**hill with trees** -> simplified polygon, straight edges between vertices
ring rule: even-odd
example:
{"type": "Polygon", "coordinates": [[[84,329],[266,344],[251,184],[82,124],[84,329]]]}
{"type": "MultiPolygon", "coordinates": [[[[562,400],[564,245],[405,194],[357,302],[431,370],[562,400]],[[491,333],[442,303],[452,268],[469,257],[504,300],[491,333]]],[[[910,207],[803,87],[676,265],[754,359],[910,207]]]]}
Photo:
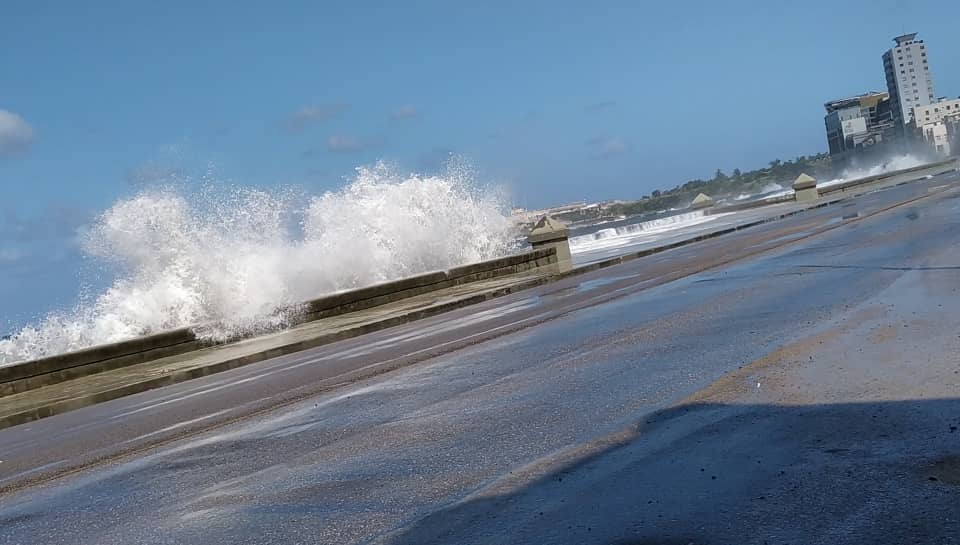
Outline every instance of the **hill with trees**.
{"type": "Polygon", "coordinates": [[[800,173],[806,173],[817,178],[829,177],[831,173],[831,165],[829,153],[821,153],[813,156],[800,156],[793,160],[782,161],[778,159],[770,162],[767,167],[745,172],[735,169],[728,175],[718,168],[711,180],[695,179],[666,190],[656,190],[637,201],[611,205],[607,210],[607,214],[628,216],[686,206],[701,192],[717,199],[736,194],[760,192],[763,188],[772,184],[780,184],[787,188],[800,173]]]}

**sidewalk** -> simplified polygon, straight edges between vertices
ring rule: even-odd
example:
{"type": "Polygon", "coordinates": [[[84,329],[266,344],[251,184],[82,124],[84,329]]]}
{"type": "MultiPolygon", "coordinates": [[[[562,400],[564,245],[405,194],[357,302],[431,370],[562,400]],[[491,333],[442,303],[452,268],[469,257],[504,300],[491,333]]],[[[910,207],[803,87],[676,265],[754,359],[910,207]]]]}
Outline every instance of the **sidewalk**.
{"type": "Polygon", "coordinates": [[[548,282],[551,277],[525,273],[472,282],[404,299],[393,303],[309,322],[284,331],[159,359],[144,363],[91,375],[0,398],[0,429],[17,425],[118,398],[212,374],[353,337],[435,315],[548,282]]]}

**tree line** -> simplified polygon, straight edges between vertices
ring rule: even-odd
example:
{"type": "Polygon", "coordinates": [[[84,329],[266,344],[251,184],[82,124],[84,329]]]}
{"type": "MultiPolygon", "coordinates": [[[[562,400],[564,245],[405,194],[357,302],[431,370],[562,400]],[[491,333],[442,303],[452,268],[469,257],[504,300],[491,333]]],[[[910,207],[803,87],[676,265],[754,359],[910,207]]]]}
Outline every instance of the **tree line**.
{"type": "Polygon", "coordinates": [[[695,179],[666,190],[656,190],[636,201],[612,205],[608,210],[610,214],[627,216],[685,206],[700,192],[715,198],[719,198],[735,194],[756,192],[772,183],[782,184],[785,188],[803,172],[818,179],[831,174],[830,156],[826,152],[810,156],[800,156],[792,160],[776,160],[769,162],[767,167],[744,172],[737,168],[728,175],[719,167],[711,180],[695,179]]]}

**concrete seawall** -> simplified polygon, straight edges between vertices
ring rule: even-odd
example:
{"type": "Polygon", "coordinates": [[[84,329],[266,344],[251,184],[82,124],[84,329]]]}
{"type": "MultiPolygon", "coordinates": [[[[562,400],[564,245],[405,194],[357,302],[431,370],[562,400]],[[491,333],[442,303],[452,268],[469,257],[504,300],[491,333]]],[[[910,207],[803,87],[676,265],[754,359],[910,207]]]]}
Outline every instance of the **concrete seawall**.
{"type": "MultiPolygon", "coordinates": [[[[86,376],[199,350],[213,343],[196,337],[192,328],[182,328],[160,333],[7,366],[0,368],[0,397],[14,394],[86,376]]],[[[303,323],[375,307],[458,285],[509,275],[540,270],[540,274],[548,274],[558,261],[554,249],[541,249],[521,254],[419,275],[326,296],[304,302],[301,306],[302,312],[294,323],[303,323]]],[[[832,201],[846,196],[891,186],[958,169],[958,160],[953,159],[854,180],[840,184],[818,188],[820,199],[826,197],[832,201]]],[[[792,201],[792,196],[706,209],[705,214],[732,212],[792,201]]],[[[591,268],[598,268],[647,255],[655,251],[645,251],[594,264],[591,268]]],[[[710,238],[753,225],[749,224],[710,234],[710,238]]],[[[702,235],[676,245],[688,244],[707,237],[702,235]]],[[[668,244],[656,250],[662,251],[676,246],[668,244]]]]}
{"type": "MultiPolygon", "coordinates": [[[[819,197],[839,197],[846,193],[858,194],[862,192],[876,190],[926,177],[945,173],[960,168],[960,162],[956,159],[942,161],[857,179],[829,186],[821,186],[817,188],[819,197]]],[[[709,215],[720,214],[747,210],[775,204],[780,204],[795,201],[795,195],[791,194],[782,196],[720,206],[705,209],[704,214],[709,215]]]]}
{"type": "Polygon", "coordinates": [[[907,182],[928,176],[932,176],[956,170],[960,167],[960,162],[956,159],[942,161],[858,179],[825,187],[818,187],[818,191],[821,198],[825,196],[835,196],[839,194],[851,192],[859,192],[865,189],[872,190],[907,182]]]}
{"type": "MultiPolygon", "coordinates": [[[[0,397],[14,394],[86,376],[197,350],[214,344],[196,337],[191,327],[174,330],[15,364],[0,368],[0,397]]],[[[558,261],[554,249],[544,249],[419,275],[326,296],[304,302],[302,306],[303,311],[296,323],[302,323],[370,308],[459,285],[509,275],[547,271],[558,261]]]]}
{"type": "MultiPolygon", "coordinates": [[[[302,311],[300,322],[278,332],[221,344],[199,344],[188,328],[0,369],[8,380],[0,383],[9,393],[0,395],[0,429],[17,425],[123,397],[225,371],[420,320],[535,287],[660,253],[847,201],[854,193],[838,194],[806,203],[783,203],[747,217],[727,227],[699,231],[674,240],[589,263],[563,272],[554,249],[537,251],[335,294],[304,303],[297,309],[302,311]],[[114,356],[97,360],[97,354],[114,356]]],[[[923,183],[924,173],[910,175],[926,190],[910,192],[849,221],[857,221],[956,187],[956,175],[923,183]]],[[[376,365],[339,369],[337,382],[371,376],[410,363],[387,360],[376,365]]],[[[749,253],[731,257],[724,253],[709,268],[764,251],[755,244],[744,247],[749,253]]],[[[830,221],[802,234],[805,239],[845,224],[830,221]]],[[[782,236],[770,238],[768,248],[782,244],[782,236]]],[[[335,367],[343,363],[332,359],[326,363],[335,367]]],[[[861,184],[867,194],[874,188],[861,184]]],[[[683,276],[697,271],[683,271],[683,276]]]]}

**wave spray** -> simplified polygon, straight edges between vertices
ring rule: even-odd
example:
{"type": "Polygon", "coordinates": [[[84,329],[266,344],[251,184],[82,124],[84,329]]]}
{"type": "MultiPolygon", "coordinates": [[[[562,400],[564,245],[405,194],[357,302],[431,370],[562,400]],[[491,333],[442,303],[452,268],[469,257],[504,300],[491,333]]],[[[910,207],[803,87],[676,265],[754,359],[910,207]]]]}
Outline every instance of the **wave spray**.
{"type": "Polygon", "coordinates": [[[177,328],[205,324],[196,333],[216,341],[283,328],[293,317],[299,302],[334,292],[501,256],[516,249],[516,230],[502,193],[477,188],[468,169],[451,164],[446,174],[438,176],[400,175],[383,163],[358,169],[356,177],[340,190],[310,197],[291,191],[272,192],[253,189],[205,190],[192,195],[173,189],[150,190],[117,202],[99,217],[83,239],[84,254],[115,273],[113,283],[103,292],[68,311],[55,312],[0,342],[0,365],[47,356],[177,328]]]}

